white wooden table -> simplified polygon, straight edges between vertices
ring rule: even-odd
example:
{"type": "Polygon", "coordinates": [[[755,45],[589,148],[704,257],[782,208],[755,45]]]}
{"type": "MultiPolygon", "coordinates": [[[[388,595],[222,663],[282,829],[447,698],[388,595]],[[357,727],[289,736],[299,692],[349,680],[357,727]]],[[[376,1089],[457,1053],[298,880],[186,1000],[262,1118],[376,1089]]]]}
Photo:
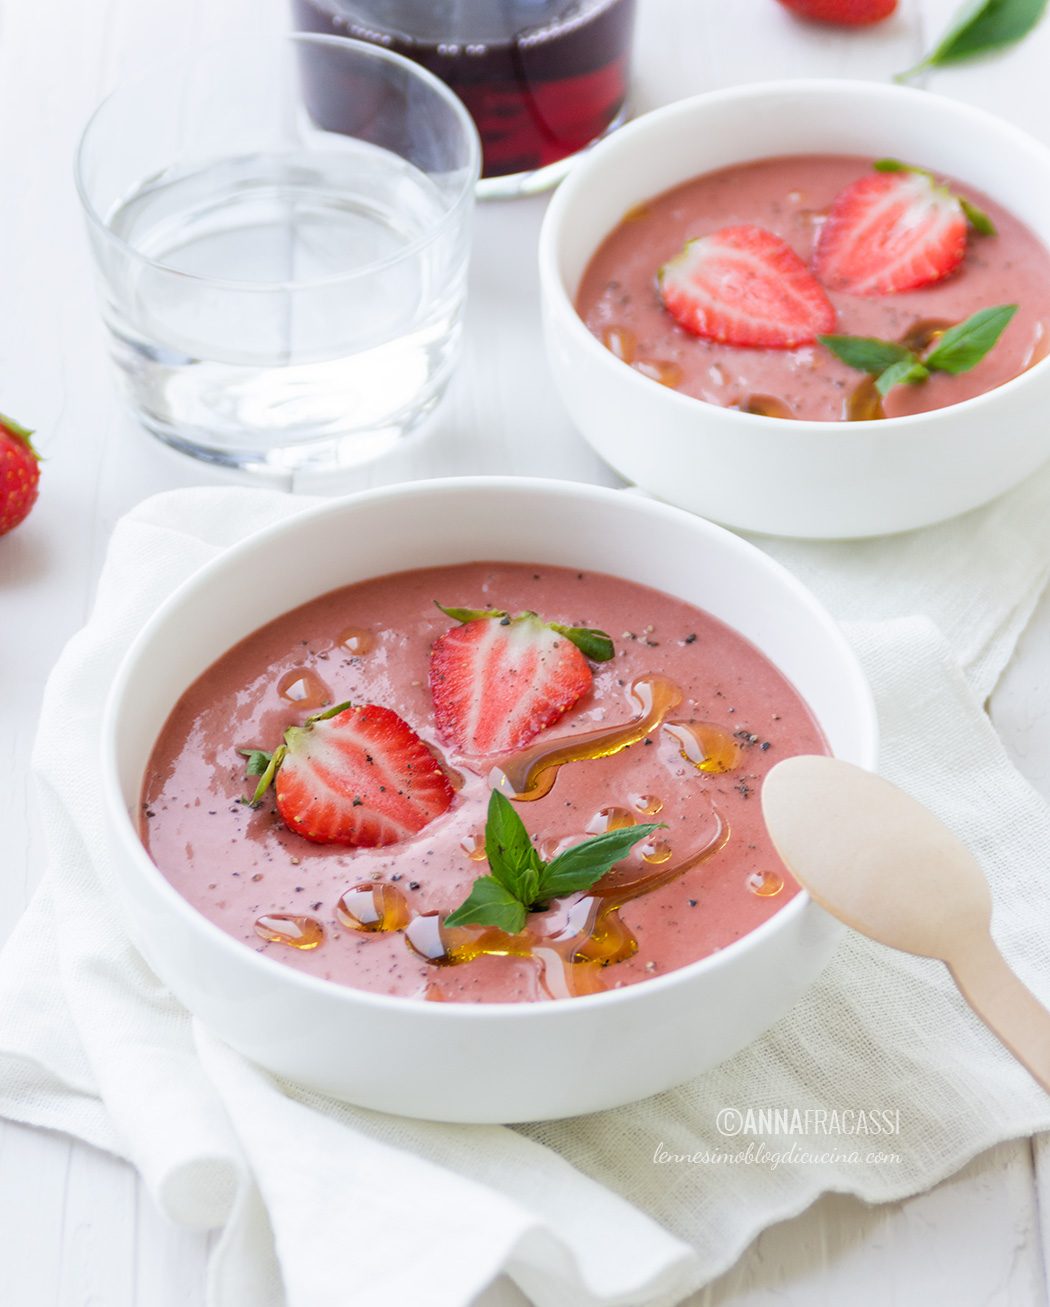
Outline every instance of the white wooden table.
{"type": "MultiPolygon", "coordinates": [[[[0,407],[38,429],[45,463],[42,498],[29,523],[0,543],[0,940],[11,930],[44,867],[44,841],[27,786],[27,765],[43,683],[65,640],[85,619],[110,531],[118,516],[152,492],[215,478],[148,439],[120,409],[107,367],[69,165],[78,130],[100,95],[147,60],[224,35],[284,23],[282,0],[0,0],[0,407]]],[[[1050,1212],[1050,1148],[1040,1140],[1000,1146],[936,1189],[904,1203],[872,1209],[835,1195],[760,1237],[737,1266],[694,1302],[799,1305],[951,1302],[956,1307],[1046,1303],[1050,1212]]],[[[0,1305],[15,1307],[200,1307],[208,1239],[173,1228],[160,1216],[130,1167],[67,1138],[0,1122],[0,1305]]],[[[533,250],[544,201],[485,206],[479,215],[467,356],[432,434],[352,479],[353,486],[452,472],[537,473],[616,484],[572,429],[543,379],[533,250]]],[[[810,75],[884,78],[911,64],[944,26],[956,0],[903,0],[897,17],[872,31],[843,33],[797,25],[771,0],[641,0],[636,108],[739,81],[810,75]]],[[[1050,602],[1043,603],[990,707],[1020,768],[1050,796],[1050,602]]],[[[1050,141],[1050,22],[1022,46],[990,62],[931,75],[926,84],[997,111],[1050,141]]],[[[520,1302],[518,1293],[497,1285],[489,1302],[520,1302]]]]}

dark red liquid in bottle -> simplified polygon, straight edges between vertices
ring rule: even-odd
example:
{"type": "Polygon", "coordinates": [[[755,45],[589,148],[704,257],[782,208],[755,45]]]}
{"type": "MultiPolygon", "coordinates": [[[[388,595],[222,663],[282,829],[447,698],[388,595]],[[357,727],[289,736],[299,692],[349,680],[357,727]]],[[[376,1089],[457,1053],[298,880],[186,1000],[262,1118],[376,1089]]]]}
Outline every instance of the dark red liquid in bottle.
{"type": "MultiPolygon", "coordinates": [[[[466,104],[480,132],[483,148],[483,175],[488,178],[530,172],[570,156],[600,135],[619,115],[626,99],[635,0],[418,0],[291,0],[298,29],[368,40],[417,61],[446,82],[466,104]]],[[[338,106],[332,105],[328,118],[338,120],[338,106]]]]}

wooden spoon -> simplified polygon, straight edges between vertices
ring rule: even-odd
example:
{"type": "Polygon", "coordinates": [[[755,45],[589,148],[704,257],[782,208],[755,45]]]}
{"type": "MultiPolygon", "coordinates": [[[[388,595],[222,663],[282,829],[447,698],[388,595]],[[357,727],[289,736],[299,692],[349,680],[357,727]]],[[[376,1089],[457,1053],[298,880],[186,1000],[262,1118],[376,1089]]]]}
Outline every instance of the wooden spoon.
{"type": "Polygon", "coordinates": [[[965,846],[925,807],[886,780],[853,765],[825,756],[798,756],[777,764],[765,779],[761,797],[766,826],[781,858],[814,900],[837,919],[882,944],[914,954],[943,960],[969,1006],[1046,1091],[1050,1093],[1050,1013],[1010,969],[990,936],[991,896],[983,871],[965,846]]]}

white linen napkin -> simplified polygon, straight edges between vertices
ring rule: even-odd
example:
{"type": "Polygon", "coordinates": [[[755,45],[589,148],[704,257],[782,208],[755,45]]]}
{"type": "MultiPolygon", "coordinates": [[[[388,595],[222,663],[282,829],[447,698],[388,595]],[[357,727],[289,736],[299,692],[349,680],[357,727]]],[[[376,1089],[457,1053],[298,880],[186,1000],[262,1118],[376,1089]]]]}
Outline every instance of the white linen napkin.
{"type": "MultiPolygon", "coordinates": [[[[48,684],[34,760],[51,859],[42,887],[0,959],[0,1112],[16,1120],[66,1131],[131,1160],[170,1219],[198,1229],[221,1228],[209,1271],[208,1307],[343,1307],[349,1290],[363,1307],[462,1307],[503,1270],[541,1307],[671,1306],[730,1265],[761,1228],[801,1210],[826,1189],[883,1201],[924,1189],[994,1142],[1050,1127],[1050,1101],[968,1012],[941,965],[898,955],[851,935],[813,990],[768,1035],[725,1064],[683,1087],[627,1108],[575,1120],[512,1128],[434,1125],[352,1108],[274,1081],[201,1029],[156,980],[124,935],[110,897],[95,764],[101,706],[115,667],[131,636],[170,589],[225,545],[307,503],[253,490],[178,490],[147,501],[117,525],[89,624],[68,645],[48,684]],[[899,1114],[899,1133],[879,1139],[722,1135],[717,1114],[722,1109],[867,1109],[899,1114]],[[777,1153],[796,1143],[819,1159],[726,1161],[752,1143],[777,1153]],[[658,1149],[681,1160],[653,1161],[658,1149]],[[891,1155],[870,1162],[872,1147],[891,1155]]],[[[1050,557],[1050,471],[998,502],[947,525],[889,540],[844,544],[759,541],[803,576],[846,625],[876,690],[883,735],[882,770],[934,809],[978,853],[994,885],[997,941],[1028,984],[1050,1004],[1050,883],[1045,873],[1050,810],[1011,766],[979,704],[996,681],[1045,581],[1050,557]]]]}

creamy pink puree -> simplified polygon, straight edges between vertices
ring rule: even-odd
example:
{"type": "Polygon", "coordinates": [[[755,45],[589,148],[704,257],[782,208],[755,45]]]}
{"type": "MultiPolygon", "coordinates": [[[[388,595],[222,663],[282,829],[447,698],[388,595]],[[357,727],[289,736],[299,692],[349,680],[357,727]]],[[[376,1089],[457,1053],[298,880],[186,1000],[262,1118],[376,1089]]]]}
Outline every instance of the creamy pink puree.
{"type": "MultiPolygon", "coordinates": [[[[599,246],[582,278],[576,308],[592,332],[600,338],[611,328],[626,328],[638,338],[635,364],[655,361],[676,364],[682,375],[676,389],[716,405],[735,407],[752,395],[771,395],[787,403],[797,418],[843,420],[846,399],[862,376],[817,345],[788,350],[767,350],[718,345],[695,337],[678,326],[662,306],[656,288],[656,271],[689,240],[732,224],[756,224],[781,236],[808,264],[824,214],[839,191],[871,170],[871,159],[843,156],[796,156],[767,159],[700,176],[634,209],[599,246]]],[[[831,292],[839,333],[896,339],[920,319],[962,320],[981,308],[1016,302],[1020,308],[993,350],[969,372],[955,376],[936,374],[923,384],[897,386],[883,404],[887,417],[945,407],[989,390],[1022,372],[1046,352],[1050,322],[1050,252],[1027,227],[993,199],[965,183],[950,181],[951,187],[989,214],[999,233],[988,238],[969,233],[966,256],[959,270],[936,286],[872,299],[831,292]]]]}
{"type": "MultiPolygon", "coordinates": [[[[663,731],[615,756],[565,765],[547,797],[517,806],[535,840],[585,838],[598,811],[613,805],[635,810],[641,795],[656,796],[665,804],[656,818],[637,812],[637,821],[663,820],[676,862],[710,841],[720,813],[733,832],[726,846],[673,882],[623,906],[621,916],[640,941],[637,955],[600,971],[605,988],[630,984],[705,957],[755,928],[798,892],[770,845],[761,817],[757,787],[775,761],[796,752],[826,752],[820,730],[796,691],[761,653],[720,621],[672,597],[613,577],[542,566],[475,563],[388,576],[332,592],[275,620],[234,647],[205,672],[179,700],[158,739],[144,780],[142,838],[163,874],[192,905],[235,938],[292,967],[332,981],[389,994],[473,1001],[545,999],[535,959],[487,956],[455,966],[436,966],[411,951],[401,933],[363,934],[340,926],[333,909],[347,888],[371,878],[396,879],[415,912],[452,910],[487,867],[464,851],[483,831],[490,763],[471,771],[464,760],[443,749],[444,757],[466,778],[449,811],[406,843],[372,851],[314,844],[284,829],[268,796],[256,811],[238,801],[248,788],[238,747],[275,747],[285,729],[309,714],[281,697],[277,687],[286,673],[307,669],[321,678],[334,701],[374,702],[394,709],[437,749],[427,670],[429,646],[450,624],[432,602],[480,608],[535,609],[551,621],[603,628],[615,639],[616,657],[595,668],[593,691],[545,734],[548,739],[635,716],[627,692],[634,678],[658,671],[680,685],[685,701],[671,716],[713,722],[743,736],[738,768],[725,774],[705,774],[683,759],[679,744],[663,731]],[[253,930],[256,918],[273,912],[314,916],[325,925],[326,941],[312,953],[260,940],[253,930]],[[350,626],[374,632],[375,646],[366,656],[352,657],[336,640],[350,626]],[[784,880],[780,893],[764,898],[751,888],[765,877],[784,880]]],[[[637,850],[628,861],[644,867],[637,850]]]]}

